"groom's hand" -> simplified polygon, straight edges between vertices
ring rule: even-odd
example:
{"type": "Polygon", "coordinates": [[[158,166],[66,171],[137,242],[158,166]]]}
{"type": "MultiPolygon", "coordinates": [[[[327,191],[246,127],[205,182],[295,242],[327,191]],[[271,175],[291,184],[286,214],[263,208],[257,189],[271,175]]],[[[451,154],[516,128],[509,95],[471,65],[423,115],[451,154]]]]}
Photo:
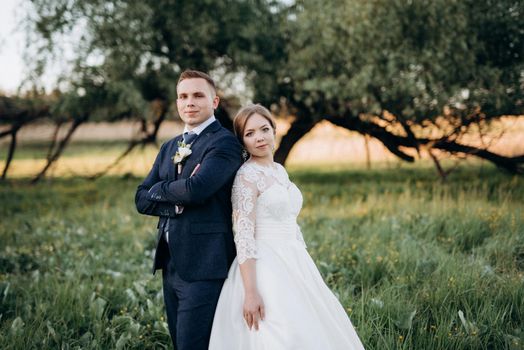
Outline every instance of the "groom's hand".
{"type": "Polygon", "coordinates": [[[254,325],[255,330],[259,331],[259,320],[265,320],[265,309],[262,298],[260,296],[257,291],[253,292],[246,292],[245,297],[243,308],[243,315],[249,329],[251,330],[254,325]]]}
{"type": "Polygon", "coordinates": [[[162,181],[154,184],[148,191],[148,198],[149,200],[158,201],[165,201],[159,193],[162,185],[163,181],[162,181]]]}

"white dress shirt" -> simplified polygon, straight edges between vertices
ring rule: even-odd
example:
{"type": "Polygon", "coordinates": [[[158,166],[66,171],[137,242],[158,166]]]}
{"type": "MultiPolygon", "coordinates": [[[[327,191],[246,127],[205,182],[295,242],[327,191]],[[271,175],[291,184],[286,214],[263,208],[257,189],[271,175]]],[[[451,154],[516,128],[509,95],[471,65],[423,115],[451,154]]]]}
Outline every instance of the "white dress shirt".
{"type": "Polygon", "coordinates": [[[197,135],[201,135],[199,134],[212,123],[216,120],[215,116],[213,115],[210,117],[205,121],[196,127],[191,130],[188,129],[187,125],[185,125],[184,129],[184,133],[187,132],[193,132],[197,134],[197,135]]]}

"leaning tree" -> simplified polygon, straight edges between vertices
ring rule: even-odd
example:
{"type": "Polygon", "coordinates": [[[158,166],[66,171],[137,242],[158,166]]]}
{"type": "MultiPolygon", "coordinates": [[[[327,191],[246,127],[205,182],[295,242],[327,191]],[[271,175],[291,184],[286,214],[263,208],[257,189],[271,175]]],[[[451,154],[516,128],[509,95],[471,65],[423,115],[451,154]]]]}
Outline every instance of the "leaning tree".
{"type": "MultiPolygon", "coordinates": [[[[274,17],[283,5],[276,1],[253,0],[249,1],[238,0],[225,2],[154,0],[138,1],[32,0],[26,23],[29,29],[28,62],[32,69],[32,84],[38,85],[39,79],[50,64],[62,61],[64,67],[57,82],[62,97],[52,109],[62,124],[62,117],[69,118],[71,135],[81,122],[100,120],[115,121],[125,118],[138,121],[141,127],[139,137],[131,141],[128,147],[116,161],[121,160],[137,146],[156,143],[159,127],[172,111],[172,103],[176,97],[176,82],[181,70],[188,68],[212,71],[222,77],[219,83],[223,99],[216,116],[227,127],[231,128],[230,107],[238,106],[237,98],[226,82],[242,74],[258,71],[268,76],[275,57],[281,57],[283,42],[279,35],[278,16],[274,17]]],[[[61,153],[61,147],[49,158],[46,166],[35,180],[40,178],[61,153]]]]}
{"type": "Polygon", "coordinates": [[[520,21],[524,12],[524,4],[518,1],[462,0],[457,1],[353,0],[339,0],[328,2],[317,0],[298,0],[287,23],[288,39],[286,64],[273,72],[278,83],[273,90],[273,101],[285,101],[284,105],[297,116],[276,153],[276,160],[284,162],[293,145],[319,121],[328,120],[336,125],[379,139],[389,151],[405,161],[414,161],[414,156],[405,150],[419,151],[424,147],[434,157],[433,149],[452,154],[474,155],[512,172],[522,172],[523,156],[509,157],[494,153],[484,148],[461,142],[461,137],[474,124],[483,124],[507,115],[521,115],[524,108],[524,33],[520,21]]]}
{"type": "Polygon", "coordinates": [[[21,96],[0,96],[0,126],[2,129],[0,132],[0,139],[6,138],[10,138],[8,150],[7,151],[5,164],[2,172],[1,179],[5,181],[10,166],[16,150],[18,133],[23,127],[46,118],[50,117],[49,104],[46,100],[45,95],[41,92],[33,91],[21,96]]]}

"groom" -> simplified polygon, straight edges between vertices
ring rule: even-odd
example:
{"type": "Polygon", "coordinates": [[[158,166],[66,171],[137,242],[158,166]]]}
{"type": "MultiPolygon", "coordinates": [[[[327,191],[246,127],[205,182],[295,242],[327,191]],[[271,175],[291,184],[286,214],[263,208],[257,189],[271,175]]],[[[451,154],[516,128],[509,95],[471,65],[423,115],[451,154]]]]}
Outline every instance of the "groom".
{"type": "Polygon", "coordinates": [[[170,334],[176,350],[190,350],[207,349],[216,305],[222,286],[235,255],[232,227],[231,188],[235,174],[241,164],[241,147],[236,138],[215,119],[214,112],[219,103],[214,82],[206,73],[188,70],[182,73],[177,84],[177,106],[179,114],[185,124],[184,133],[163,144],[149,174],[137,190],[135,200],[138,213],[159,217],[157,239],[153,270],[162,269],[164,298],[170,334]]]}

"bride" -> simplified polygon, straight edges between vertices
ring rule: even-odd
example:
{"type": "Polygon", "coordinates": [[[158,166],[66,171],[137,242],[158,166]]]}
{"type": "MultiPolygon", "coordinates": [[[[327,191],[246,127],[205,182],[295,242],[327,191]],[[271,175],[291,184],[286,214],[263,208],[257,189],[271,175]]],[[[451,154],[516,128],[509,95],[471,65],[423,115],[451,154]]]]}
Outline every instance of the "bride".
{"type": "Polygon", "coordinates": [[[289,179],[285,169],[273,161],[273,152],[275,140],[275,122],[269,111],[261,105],[250,105],[239,111],[234,120],[235,133],[250,156],[237,173],[232,190],[233,224],[237,254],[221,292],[214,318],[209,348],[213,350],[234,350],[265,349],[269,350],[308,349],[338,349],[345,350],[364,348],[342,306],[324,282],[319,272],[307,251],[301,232],[296,220],[302,205],[302,197],[300,191],[289,179]]]}

